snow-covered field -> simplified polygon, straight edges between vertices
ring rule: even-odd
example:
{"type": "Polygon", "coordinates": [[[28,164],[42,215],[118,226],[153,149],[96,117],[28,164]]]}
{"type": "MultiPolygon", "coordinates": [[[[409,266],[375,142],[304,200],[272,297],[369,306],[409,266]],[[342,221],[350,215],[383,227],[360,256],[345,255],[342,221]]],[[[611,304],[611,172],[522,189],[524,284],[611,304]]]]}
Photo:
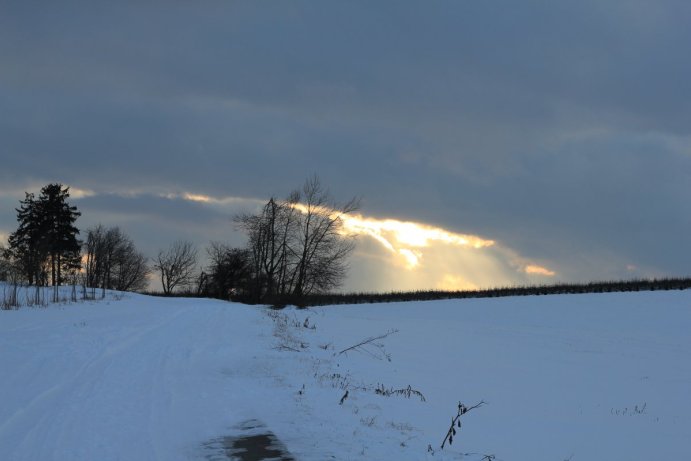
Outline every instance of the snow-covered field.
{"type": "Polygon", "coordinates": [[[189,460],[224,459],[210,441],[238,434],[244,421],[260,421],[281,440],[296,460],[480,460],[488,454],[505,461],[687,460],[691,459],[691,291],[462,300],[277,310],[206,300],[153,298],[127,293],[122,299],[0,311],[0,460],[189,460]],[[483,400],[488,403],[463,415],[452,445],[439,449],[460,401],[469,407],[483,400]],[[380,384],[389,390],[411,388],[411,395],[382,396],[375,391],[380,384]],[[389,336],[343,354],[338,351],[389,331],[389,336]]]}

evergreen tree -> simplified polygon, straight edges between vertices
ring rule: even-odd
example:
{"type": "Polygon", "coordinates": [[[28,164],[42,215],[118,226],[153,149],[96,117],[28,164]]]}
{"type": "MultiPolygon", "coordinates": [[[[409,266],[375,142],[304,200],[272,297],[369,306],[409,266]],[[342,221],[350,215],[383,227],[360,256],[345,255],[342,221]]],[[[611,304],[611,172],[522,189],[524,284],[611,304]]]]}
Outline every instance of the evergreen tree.
{"type": "Polygon", "coordinates": [[[64,187],[60,184],[49,184],[42,189],[39,199],[39,206],[45,232],[43,239],[50,260],[51,280],[53,286],[61,284],[64,280],[63,273],[72,273],[80,267],[80,242],[76,239],[79,231],[74,225],[75,221],[81,214],[75,206],[71,206],[66,202],[69,197],[69,187],[64,187]]]}
{"type": "Polygon", "coordinates": [[[43,284],[44,277],[42,277],[43,265],[45,258],[45,248],[42,241],[42,235],[41,222],[38,204],[33,193],[26,193],[24,201],[20,201],[20,207],[16,209],[19,225],[17,230],[9,236],[9,253],[19,266],[29,284],[43,284]]]}
{"type": "Polygon", "coordinates": [[[19,227],[9,238],[10,251],[13,257],[20,265],[29,284],[46,285],[49,271],[52,285],[56,286],[64,281],[63,274],[72,273],[80,268],[80,242],[76,239],[79,231],[74,224],[81,213],[67,203],[69,196],[69,187],[64,187],[60,184],[49,184],[42,188],[37,200],[33,194],[27,193],[25,199],[20,202],[20,208],[16,209],[19,227]]]}

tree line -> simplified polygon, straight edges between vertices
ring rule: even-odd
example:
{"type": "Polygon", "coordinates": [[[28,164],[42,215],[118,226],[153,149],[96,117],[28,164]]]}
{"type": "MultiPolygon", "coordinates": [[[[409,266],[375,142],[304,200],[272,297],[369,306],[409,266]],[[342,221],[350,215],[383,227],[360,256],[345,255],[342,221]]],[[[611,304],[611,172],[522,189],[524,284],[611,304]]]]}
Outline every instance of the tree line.
{"type": "Polygon", "coordinates": [[[600,293],[681,290],[691,289],[691,278],[686,277],[678,278],[663,278],[605,281],[596,281],[584,283],[561,283],[546,285],[533,285],[450,291],[446,290],[423,290],[409,291],[342,293],[317,293],[304,297],[302,301],[305,306],[317,306],[347,304],[365,304],[455,299],[533,296],[600,293]]]}
{"type": "Polygon", "coordinates": [[[17,211],[18,228],[9,236],[7,248],[0,248],[0,280],[31,285],[57,287],[66,284],[83,286],[84,297],[105,296],[106,290],[142,291],[148,288],[151,277],[157,276],[164,295],[184,294],[234,300],[251,303],[298,304],[307,296],[332,290],[341,284],[347,272],[347,257],[354,248],[354,239],[344,232],[342,216],[359,208],[357,198],[341,204],[335,201],[317,177],[312,177],[285,199],[272,198],[257,212],[234,216],[234,223],[247,235],[247,246],[239,248],[218,242],[211,242],[206,249],[208,264],[200,268],[198,264],[198,251],[191,242],[180,240],[159,251],[151,260],[138,250],[130,237],[119,227],[107,227],[100,224],[86,230],[82,240],[76,222],[81,215],[77,208],[69,204],[69,188],[57,183],[44,186],[38,196],[27,192],[17,211]]]}

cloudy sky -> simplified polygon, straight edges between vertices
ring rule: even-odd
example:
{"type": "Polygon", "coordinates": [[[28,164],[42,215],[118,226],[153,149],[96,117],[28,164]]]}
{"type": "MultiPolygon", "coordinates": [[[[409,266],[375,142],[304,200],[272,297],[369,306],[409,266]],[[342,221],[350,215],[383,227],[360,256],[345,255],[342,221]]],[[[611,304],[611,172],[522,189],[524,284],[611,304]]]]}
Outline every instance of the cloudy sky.
{"type": "Polygon", "coordinates": [[[339,201],[362,196],[361,212],[347,222],[359,239],[344,290],[460,288],[560,281],[691,275],[691,27],[691,3],[684,1],[417,1],[226,1],[198,2],[47,2],[2,1],[0,7],[0,235],[5,236],[16,227],[15,207],[24,194],[52,181],[70,185],[83,229],[97,223],[121,226],[150,257],[175,239],[191,239],[202,249],[211,239],[242,246],[244,238],[232,225],[233,214],[253,210],[271,196],[283,197],[315,173],[339,201]]]}

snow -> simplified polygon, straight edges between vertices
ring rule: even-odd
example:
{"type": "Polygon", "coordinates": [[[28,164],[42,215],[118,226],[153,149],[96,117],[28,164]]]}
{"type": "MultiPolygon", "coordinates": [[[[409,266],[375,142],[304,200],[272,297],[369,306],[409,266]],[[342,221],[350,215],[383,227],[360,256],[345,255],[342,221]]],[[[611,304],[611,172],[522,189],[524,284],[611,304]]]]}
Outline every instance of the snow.
{"type": "Polygon", "coordinates": [[[106,300],[56,304],[0,312],[0,452],[3,460],[190,460],[221,459],[209,449],[218,438],[237,435],[246,421],[257,421],[275,434],[296,460],[479,460],[491,454],[498,460],[632,460],[691,459],[691,291],[678,291],[460,300],[273,310],[212,300],[150,297],[128,294],[106,300]],[[483,400],[488,403],[463,415],[453,445],[439,449],[460,401],[469,407],[483,400]],[[423,394],[381,396],[374,392],[380,383],[387,389],[410,389],[423,394]],[[391,333],[361,348],[338,354],[361,340],[391,333]]]}

